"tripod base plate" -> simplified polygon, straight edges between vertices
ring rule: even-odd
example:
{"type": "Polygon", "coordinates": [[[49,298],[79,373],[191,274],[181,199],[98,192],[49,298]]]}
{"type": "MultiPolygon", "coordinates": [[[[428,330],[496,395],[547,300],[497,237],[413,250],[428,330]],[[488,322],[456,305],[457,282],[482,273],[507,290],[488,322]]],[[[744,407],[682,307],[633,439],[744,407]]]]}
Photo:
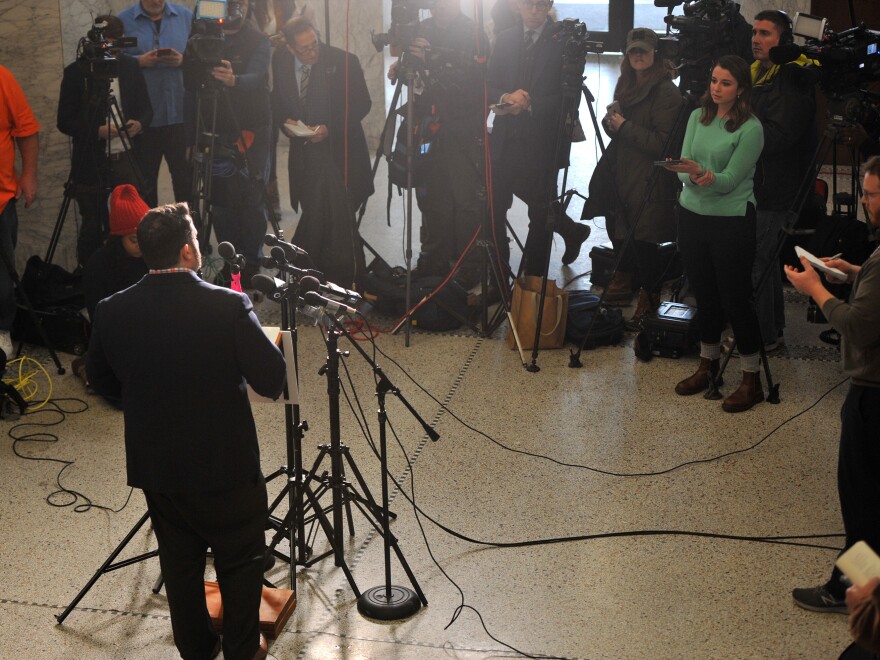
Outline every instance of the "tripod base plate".
{"type": "Polygon", "coordinates": [[[363,616],[384,621],[400,620],[410,617],[420,609],[421,605],[419,598],[415,592],[407,588],[393,585],[387,587],[383,585],[369,589],[358,598],[357,605],[358,610],[363,616]]]}

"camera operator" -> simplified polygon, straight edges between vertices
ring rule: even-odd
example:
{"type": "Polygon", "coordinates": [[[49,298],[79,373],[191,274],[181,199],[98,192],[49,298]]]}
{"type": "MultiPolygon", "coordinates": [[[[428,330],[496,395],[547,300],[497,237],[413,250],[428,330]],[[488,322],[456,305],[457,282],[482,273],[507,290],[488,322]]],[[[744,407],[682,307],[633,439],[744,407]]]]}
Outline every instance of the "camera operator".
{"type": "MultiPolygon", "coordinates": [[[[481,146],[485,120],[485,102],[481,71],[477,62],[476,39],[480,40],[479,55],[488,55],[488,40],[475,23],[461,12],[459,0],[438,0],[429,18],[419,24],[418,35],[409,52],[421,60],[427,71],[425,90],[415,95],[417,115],[436,114],[439,118],[439,129],[432,143],[425,174],[425,191],[417,197],[422,215],[421,249],[417,266],[420,277],[428,275],[446,276],[465,249],[481,223],[484,206],[478,195],[483,182],[481,161],[484,155],[481,146]]],[[[481,277],[479,252],[472,249],[457,271],[456,279],[466,290],[478,283],[481,277]]],[[[389,70],[389,78],[396,79],[398,66],[396,61],[389,70]]]]}
{"type": "MultiPolygon", "coordinates": [[[[220,176],[224,168],[239,171],[243,163],[237,155],[246,151],[249,174],[264,186],[268,179],[271,130],[271,114],[268,81],[270,54],[270,40],[252,24],[244,20],[249,8],[249,1],[228,3],[228,18],[222,25],[223,38],[222,57],[219,63],[205,63],[188,50],[184,59],[184,72],[187,95],[187,115],[191,146],[200,136],[194,134],[196,95],[204,84],[221,86],[216,106],[216,129],[220,146],[231,158],[214,157],[212,187],[223,202],[213,204],[213,220],[217,241],[230,241],[248,260],[242,272],[242,284],[247,287],[252,276],[259,272],[263,241],[266,233],[268,219],[265,194],[251,195],[246,179],[235,176],[220,176]]],[[[210,127],[208,102],[201,105],[203,127],[210,127]]]]}
{"type": "MultiPolygon", "coordinates": [[[[880,548],[880,413],[880,250],[875,250],[861,267],[839,259],[823,259],[828,266],[842,271],[853,285],[848,303],[838,299],[823,286],[818,274],[806,259],[802,258],[803,272],[786,265],[786,275],[798,291],[810,296],[821,309],[831,326],[842,335],[841,350],[844,372],[851,377],[850,388],[841,410],[841,429],[837,476],[841,512],[846,536],[844,551],[862,539],[875,549],[880,548]]],[[[796,604],[806,609],[819,612],[846,612],[845,595],[846,586],[842,583],[840,570],[834,566],[830,579],[817,587],[793,589],[793,597],[796,604]]],[[[880,157],[874,156],[864,165],[863,199],[869,223],[875,232],[880,223],[880,157]]]]}
{"type": "Polygon", "coordinates": [[[528,205],[529,229],[523,253],[525,275],[543,275],[547,242],[552,238],[546,224],[556,186],[556,172],[566,163],[557,161],[556,147],[563,97],[563,39],[554,39],[554,24],[548,17],[553,0],[522,0],[517,7],[522,23],[500,35],[489,61],[487,80],[489,101],[511,105],[497,109],[490,141],[493,178],[493,217],[495,240],[502,263],[507,267],[509,262],[509,246],[506,234],[506,216],[515,194],[528,205]]]}
{"type": "Polygon", "coordinates": [[[796,61],[780,65],[770,60],[770,48],[793,43],[792,25],[786,13],[776,10],[764,10],[755,15],[752,33],[752,51],[755,61],[751,66],[753,86],[752,109],[764,128],[764,147],[757,166],[755,185],[755,196],[757,204],[757,245],[752,277],[756,292],[755,304],[765,351],[774,351],[780,347],[785,323],[782,279],[775,260],[777,241],[788,211],[795,205],[797,194],[805,177],[809,175],[817,142],[815,87],[814,78],[801,68],[811,61],[802,55],[796,61]],[[768,267],[772,269],[761,291],[757,290],[762,275],[768,267]]]}
{"type": "Polygon", "coordinates": [[[294,17],[282,28],[287,48],[278,50],[273,60],[273,117],[290,141],[288,168],[291,207],[296,211],[302,204],[302,214],[292,241],[308,252],[316,268],[324,272],[328,279],[350,285],[363,270],[364,254],[355,223],[354,211],[374,192],[369,153],[361,122],[370,111],[371,101],[363,72],[357,57],[340,49],[322,44],[315,26],[306,17],[294,17]],[[303,129],[314,129],[313,135],[298,138],[292,131],[303,129]]]}
{"type": "Polygon", "coordinates": [[[127,35],[137,39],[137,45],[125,51],[137,58],[145,78],[154,114],[153,120],[144,136],[143,151],[145,184],[148,194],[145,200],[151,208],[158,203],[158,176],[161,162],[164,157],[171,177],[175,201],[189,200],[191,192],[189,167],[186,161],[186,142],[184,130],[184,88],[181,67],[192,20],[192,11],[185,6],[161,0],[141,0],[119,13],[127,35]]]}
{"type": "Polygon", "coordinates": [[[118,77],[111,80],[97,80],[83,70],[87,62],[79,60],[65,67],[60,90],[57,114],[57,127],[63,133],[73,138],[72,154],[74,194],[81,216],[81,225],[77,242],[77,262],[84,267],[91,256],[103,243],[109,231],[108,196],[115,186],[134,183],[143,197],[147,193],[145,182],[136,180],[128,159],[133,158],[141,171],[143,162],[143,133],[151,123],[153,112],[146,84],[136,58],[120,53],[112,45],[123,36],[124,28],[122,21],[117,16],[103,15],[95,19],[95,25],[107,25],[102,31],[91,30],[88,37],[92,42],[101,41],[101,32],[111,47],[110,52],[118,61],[118,77]],[[107,103],[106,91],[111,92],[118,101],[123,116],[116,118],[131,140],[133,152],[127,155],[107,103]]]}

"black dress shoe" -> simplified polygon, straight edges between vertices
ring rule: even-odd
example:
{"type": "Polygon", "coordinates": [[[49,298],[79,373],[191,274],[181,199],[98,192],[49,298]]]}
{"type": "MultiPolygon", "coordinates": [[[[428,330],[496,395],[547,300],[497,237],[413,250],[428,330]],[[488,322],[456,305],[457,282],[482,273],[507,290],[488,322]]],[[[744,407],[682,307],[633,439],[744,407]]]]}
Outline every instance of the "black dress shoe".
{"type": "Polygon", "coordinates": [[[565,250],[561,258],[562,264],[568,265],[574,262],[579,255],[582,245],[591,234],[591,226],[572,222],[570,226],[566,228],[566,232],[563,237],[565,244],[565,250]]]}

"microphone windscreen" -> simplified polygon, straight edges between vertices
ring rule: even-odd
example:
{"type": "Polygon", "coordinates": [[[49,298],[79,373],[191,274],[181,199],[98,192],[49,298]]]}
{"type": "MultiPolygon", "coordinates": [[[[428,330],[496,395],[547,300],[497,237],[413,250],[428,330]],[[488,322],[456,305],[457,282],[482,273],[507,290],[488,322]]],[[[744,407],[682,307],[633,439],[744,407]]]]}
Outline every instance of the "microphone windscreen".
{"type": "Polygon", "coordinates": [[[251,282],[251,286],[255,289],[271,297],[276,291],[275,279],[262,273],[252,275],[251,282]]]}
{"type": "Polygon", "coordinates": [[[224,241],[219,243],[217,247],[218,254],[225,260],[231,260],[235,258],[236,252],[234,246],[230,242],[224,241]]]}
{"type": "Polygon", "coordinates": [[[278,238],[273,234],[266,234],[264,240],[264,244],[268,246],[273,246],[278,244],[278,238]]]}
{"type": "Polygon", "coordinates": [[[313,277],[309,276],[305,276],[300,279],[299,284],[299,289],[302,294],[310,292],[318,292],[320,289],[320,284],[319,280],[313,277]]]}
{"type": "Polygon", "coordinates": [[[275,245],[270,249],[270,254],[273,259],[283,264],[287,260],[285,251],[281,246],[275,245]]]}
{"type": "Polygon", "coordinates": [[[302,297],[306,303],[314,307],[323,307],[324,302],[319,294],[313,291],[307,291],[302,297]]]}
{"type": "Polygon", "coordinates": [[[802,53],[801,48],[798,44],[792,43],[777,46],[770,49],[769,53],[771,61],[775,64],[785,64],[797,60],[802,53]]]}

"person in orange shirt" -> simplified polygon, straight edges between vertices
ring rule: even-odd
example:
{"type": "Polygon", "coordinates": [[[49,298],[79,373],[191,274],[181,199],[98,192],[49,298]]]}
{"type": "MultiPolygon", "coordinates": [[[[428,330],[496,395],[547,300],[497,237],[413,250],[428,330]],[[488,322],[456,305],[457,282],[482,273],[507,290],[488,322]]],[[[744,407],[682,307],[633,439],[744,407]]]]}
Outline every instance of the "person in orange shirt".
{"type": "Polygon", "coordinates": [[[13,351],[10,333],[16,310],[13,279],[15,263],[14,251],[17,239],[18,218],[16,208],[18,199],[24,196],[25,208],[30,207],[37,197],[37,166],[40,128],[17,80],[6,68],[0,65],[0,249],[2,256],[0,267],[0,348],[9,358],[13,351]],[[15,154],[16,146],[21,156],[22,168],[19,176],[15,170],[15,154]]]}

